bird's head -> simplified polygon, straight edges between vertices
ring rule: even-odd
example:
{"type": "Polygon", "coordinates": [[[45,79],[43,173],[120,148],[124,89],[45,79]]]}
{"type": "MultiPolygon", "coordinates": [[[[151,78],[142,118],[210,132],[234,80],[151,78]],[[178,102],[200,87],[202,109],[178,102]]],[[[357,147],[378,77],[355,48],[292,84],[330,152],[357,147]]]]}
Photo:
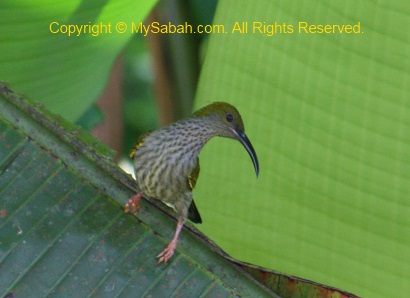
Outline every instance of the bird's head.
{"type": "Polygon", "coordinates": [[[247,136],[246,136],[243,122],[241,116],[238,111],[235,107],[227,103],[223,102],[215,102],[195,112],[193,116],[199,117],[209,122],[216,131],[216,135],[229,138],[235,139],[239,141],[245,148],[249,154],[253,162],[256,174],[258,177],[259,171],[259,166],[257,156],[251,143],[247,136]]]}

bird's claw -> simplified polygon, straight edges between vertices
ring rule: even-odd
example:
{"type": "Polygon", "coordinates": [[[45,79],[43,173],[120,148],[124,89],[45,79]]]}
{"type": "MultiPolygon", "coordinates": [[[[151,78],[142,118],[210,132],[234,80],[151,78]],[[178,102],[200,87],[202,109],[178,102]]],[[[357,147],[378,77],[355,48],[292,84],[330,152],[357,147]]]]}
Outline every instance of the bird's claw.
{"type": "Polygon", "coordinates": [[[144,193],[140,192],[129,199],[125,205],[124,212],[127,213],[131,211],[133,213],[138,213],[138,212],[140,209],[140,201],[143,194],[144,193]]]}
{"type": "Polygon", "coordinates": [[[157,263],[157,265],[161,264],[162,263],[166,264],[168,261],[174,254],[176,247],[176,242],[172,241],[169,244],[156,258],[159,259],[157,263]]]}
{"type": "Polygon", "coordinates": [[[124,212],[127,213],[131,211],[133,213],[138,213],[139,209],[140,211],[140,206],[139,202],[137,202],[132,198],[130,199],[129,199],[125,205],[124,212]]]}

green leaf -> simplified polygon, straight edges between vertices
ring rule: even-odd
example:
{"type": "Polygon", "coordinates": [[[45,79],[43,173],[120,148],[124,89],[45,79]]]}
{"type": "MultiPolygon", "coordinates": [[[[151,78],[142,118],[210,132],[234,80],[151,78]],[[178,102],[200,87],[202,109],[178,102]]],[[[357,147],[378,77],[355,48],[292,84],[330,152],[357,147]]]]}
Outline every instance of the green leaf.
{"type": "Polygon", "coordinates": [[[161,208],[155,207],[152,202],[144,200],[138,218],[123,211],[123,204],[136,191],[133,179],[120,170],[109,158],[101,145],[83,130],[29,103],[4,85],[0,84],[0,293],[0,297],[140,297],[144,296],[165,297],[172,295],[184,297],[239,297],[277,297],[274,293],[253,280],[237,266],[222,257],[217,247],[212,245],[190,225],[183,230],[176,253],[167,265],[157,266],[155,257],[166,245],[174,233],[175,221],[161,208]]]}
{"type": "Polygon", "coordinates": [[[109,75],[112,64],[124,46],[133,35],[132,30],[132,23],[137,24],[144,19],[156,1],[152,0],[136,1],[122,1],[118,0],[100,1],[57,1],[49,0],[16,2],[7,0],[1,2],[0,17],[0,66],[0,80],[5,80],[34,99],[45,104],[49,110],[62,115],[68,120],[75,121],[83,114],[102,92],[109,75]],[[122,21],[127,27],[127,31],[123,34],[116,32],[116,25],[122,21]],[[69,26],[77,26],[82,28],[69,36],[65,32],[69,26]],[[92,29],[91,25],[97,26],[92,29]]]}
{"type": "Polygon", "coordinates": [[[214,139],[201,152],[201,174],[194,194],[204,222],[200,229],[235,258],[345,289],[367,297],[385,297],[410,291],[410,252],[410,200],[410,116],[409,29],[410,11],[408,2],[403,0],[386,3],[347,1],[328,2],[286,1],[262,1],[242,2],[219,0],[214,23],[224,25],[227,33],[211,35],[197,94],[197,107],[219,100],[227,101],[236,105],[242,115],[248,136],[253,143],[260,162],[260,177],[256,179],[251,161],[242,146],[230,140],[214,139]],[[361,34],[313,34],[297,33],[298,21],[313,24],[360,24],[361,34]],[[277,25],[282,31],[269,36],[268,26],[264,34],[252,28],[254,22],[277,25]],[[232,32],[235,22],[248,22],[248,33],[232,32]],[[294,31],[285,33],[284,24],[293,26],[294,31]]]}
{"type": "Polygon", "coordinates": [[[104,120],[104,115],[99,107],[99,106],[94,103],[89,106],[89,107],[83,114],[76,122],[77,124],[86,129],[89,130],[93,128],[97,125],[104,120]]]}

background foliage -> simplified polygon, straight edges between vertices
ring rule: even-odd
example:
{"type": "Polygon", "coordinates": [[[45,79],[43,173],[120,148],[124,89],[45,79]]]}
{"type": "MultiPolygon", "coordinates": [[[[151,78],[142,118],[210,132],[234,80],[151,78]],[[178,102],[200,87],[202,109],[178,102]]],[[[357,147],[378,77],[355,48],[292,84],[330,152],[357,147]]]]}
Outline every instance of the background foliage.
{"type": "Polygon", "coordinates": [[[129,29],[125,34],[115,33],[115,23],[124,22],[129,25],[133,22],[137,23],[144,19],[154,4],[155,0],[135,1],[56,1],[46,0],[10,1],[6,0],[1,2],[0,17],[0,47],[1,51],[0,60],[0,78],[12,84],[15,88],[46,105],[49,110],[62,115],[68,120],[77,121],[90,107],[103,90],[113,63],[124,46],[133,35],[129,29]],[[68,36],[67,34],[51,34],[50,29],[51,22],[57,22],[61,24],[111,24],[111,34],[101,34],[97,36],[86,34],[68,36]]]}

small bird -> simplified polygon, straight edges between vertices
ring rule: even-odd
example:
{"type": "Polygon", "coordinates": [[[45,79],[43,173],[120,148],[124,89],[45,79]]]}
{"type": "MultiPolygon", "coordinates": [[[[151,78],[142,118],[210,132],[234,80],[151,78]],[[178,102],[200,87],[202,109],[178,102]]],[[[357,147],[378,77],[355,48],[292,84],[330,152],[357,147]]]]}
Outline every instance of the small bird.
{"type": "Polygon", "coordinates": [[[124,211],[137,213],[140,208],[140,199],[144,194],[150,197],[161,201],[176,211],[178,220],[175,235],[167,247],[157,256],[158,264],[167,262],[173,255],[177,246],[179,234],[187,218],[196,223],[202,223],[202,220],[193,200],[192,192],[197,181],[200,169],[198,155],[203,147],[212,137],[217,136],[238,140],[245,148],[252,159],[257,177],[259,173],[259,166],[257,156],[251,143],[245,133],[242,119],[237,109],[233,106],[224,102],[215,102],[195,112],[191,117],[181,120],[159,129],[142,135],[137,141],[130,154],[134,164],[136,181],[141,191],[127,201],[124,211]]]}

